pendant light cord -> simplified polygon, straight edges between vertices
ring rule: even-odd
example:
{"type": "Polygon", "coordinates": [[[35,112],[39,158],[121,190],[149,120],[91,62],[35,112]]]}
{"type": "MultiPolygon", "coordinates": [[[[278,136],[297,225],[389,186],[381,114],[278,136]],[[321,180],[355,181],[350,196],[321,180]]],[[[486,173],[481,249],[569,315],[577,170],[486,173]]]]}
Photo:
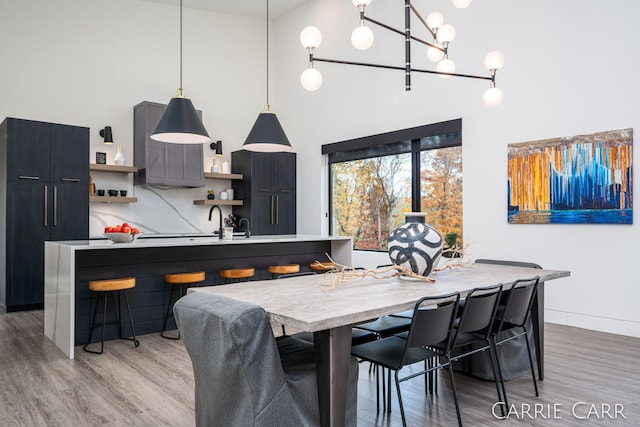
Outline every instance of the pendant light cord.
{"type": "Polygon", "coordinates": [[[182,29],[183,23],[183,0],[180,0],[180,56],[180,68],[179,75],[180,73],[179,94],[181,96],[183,96],[182,90],[183,90],[182,82],[183,74],[183,33],[183,27],[182,29]]]}
{"type": "Polygon", "coordinates": [[[267,5],[266,18],[266,55],[267,53],[266,62],[266,68],[267,66],[266,75],[266,104],[269,105],[269,0],[266,0],[267,5]]]}

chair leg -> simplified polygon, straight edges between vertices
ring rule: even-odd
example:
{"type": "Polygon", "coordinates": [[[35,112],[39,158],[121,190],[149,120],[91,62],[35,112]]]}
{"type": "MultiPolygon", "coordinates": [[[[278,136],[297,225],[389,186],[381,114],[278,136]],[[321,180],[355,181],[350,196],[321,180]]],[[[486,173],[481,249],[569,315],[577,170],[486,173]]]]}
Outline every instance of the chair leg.
{"type": "Polygon", "coordinates": [[[459,427],[463,427],[457,394],[456,389],[454,377],[453,368],[451,364],[451,359],[447,356],[448,364],[448,368],[453,397],[454,397],[454,400],[458,422],[459,427]]]}
{"type": "Polygon", "coordinates": [[[501,407],[502,416],[506,416],[505,409],[506,403],[506,396],[502,400],[502,394],[500,389],[500,385],[502,382],[502,376],[497,374],[500,369],[495,367],[499,364],[497,359],[497,355],[492,344],[490,339],[486,339],[489,345],[489,349],[491,364],[492,371],[496,388],[497,396],[497,402],[504,402],[505,405],[500,405],[501,407]]]}
{"type": "Polygon", "coordinates": [[[127,311],[131,328],[133,337],[131,338],[125,338],[123,339],[132,340],[134,343],[134,347],[138,348],[140,344],[139,342],[136,338],[134,326],[132,319],[129,302],[128,299],[127,292],[128,291],[124,290],[124,294],[127,311]]]}
{"type": "MultiPolygon", "coordinates": [[[[372,366],[375,372],[376,382],[376,408],[378,414],[380,410],[380,389],[379,366],[372,363],[371,362],[370,369],[372,366]]],[[[384,386],[384,378],[383,380],[383,388],[384,386]]]]}
{"type": "Polygon", "coordinates": [[[500,355],[496,341],[496,337],[493,336],[492,344],[495,352],[496,363],[500,382],[502,391],[503,403],[501,411],[503,416],[505,415],[504,408],[508,408],[508,400],[502,372],[501,367],[500,359],[500,355]]]}
{"type": "Polygon", "coordinates": [[[528,334],[525,326],[524,328],[523,326],[525,333],[524,335],[527,348],[527,352],[529,360],[531,371],[536,397],[540,396],[539,395],[536,378],[534,368],[529,341],[528,338],[528,334]]]}
{"type": "MultiPolygon", "coordinates": [[[[104,345],[104,319],[103,322],[103,338],[101,346],[101,350],[99,352],[97,351],[88,349],[88,347],[91,343],[92,335],[94,328],[100,296],[100,294],[96,295],[96,300],[94,306],[94,310],[91,323],[90,328],[89,334],[87,342],[83,347],[84,351],[95,354],[102,354],[104,345]]],[[[106,313],[106,306],[105,311],[106,313]]]]}
{"type": "MultiPolygon", "coordinates": [[[[387,369],[387,389],[388,391],[387,396],[388,402],[387,400],[388,412],[390,413],[392,412],[391,401],[391,369],[387,369]]],[[[395,373],[396,379],[397,382],[397,370],[395,373]]]]}
{"type": "MultiPolygon", "coordinates": [[[[401,415],[403,427],[406,427],[406,422],[404,410],[401,393],[400,383],[398,379],[398,373],[397,369],[394,373],[396,387],[401,415]]],[[[390,374],[390,369],[389,371],[389,376],[390,374]]]]}
{"type": "Polygon", "coordinates": [[[170,315],[173,305],[173,297],[175,286],[176,285],[172,285],[169,299],[164,319],[163,326],[162,330],[160,335],[164,338],[168,339],[179,340],[180,338],[180,334],[178,330],[177,336],[175,336],[165,335],[168,319],[170,315]]]}

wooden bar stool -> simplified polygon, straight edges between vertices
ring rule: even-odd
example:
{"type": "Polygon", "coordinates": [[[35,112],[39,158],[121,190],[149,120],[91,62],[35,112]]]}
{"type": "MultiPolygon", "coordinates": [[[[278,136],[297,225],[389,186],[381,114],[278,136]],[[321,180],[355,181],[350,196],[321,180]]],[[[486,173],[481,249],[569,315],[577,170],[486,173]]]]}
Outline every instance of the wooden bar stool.
{"type": "Polygon", "coordinates": [[[298,273],[300,270],[300,264],[289,264],[287,265],[274,265],[268,266],[268,270],[272,275],[272,279],[276,279],[279,275],[288,274],[298,273]]]}
{"type": "Polygon", "coordinates": [[[167,329],[167,324],[169,317],[173,317],[173,306],[176,302],[173,300],[174,290],[176,290],[176,285],[179,286],[178,294],[176,301],[184,295],[184,289],[193,286],[197,286],[205,280],[205,273],[202,271],[198,272],[179,273],[171,274],[165,274],[165,283],[172,285],[171,290],[162,328],[161,335],[163,338],[176,340],[180,339],[180,335],[179,330],[177,336],[164,335],[167,329]]]}
{"type": "Polygon", "coordinates": [[[250,268],[234,269],[224,269],[219,272],[220,277],[224,279],[223,284],[226,284],[234,282],[243,280],[248,281],[250,277],[253,277],[255,273],[255,268],[251,267],[250,268]]]}
{"type": "Polygon", "coordinates": [[[323,262],[315,261],[311,263],[310,262],[309,266],[311,269],[317,272],[324,272],[333,270],[337,267],[335,263],[333,262],[323,262]]]}
{"type": "Polygon", "coordinates": [[[127,290],[135,287],[136,283],[135,278],[129,277],[130,278],[107,279],[103,280],[89,281],[88,287],[96,296],[96,300],[87,342],[83,347],[84,351],[96,354],[103,354],[106,324],[117,324],[119,328],[119,338],[134,341],[134,347],[139,347],[139,342],[136,337],[127,295],[127,290]],[[100,296],[104,297],[103,317],[102,326],[102,338],[100,351],[91,350],[87,348],[91,343],[98,307],[100,296]],[[122,337],[121,309],[120,298],[121,293],[124,294],[126,306],[133,337],[122,337]],[[107,322],[106,319],[108,295],[114,292],[116,293],[117,308],[115,321],[107,322]]]}

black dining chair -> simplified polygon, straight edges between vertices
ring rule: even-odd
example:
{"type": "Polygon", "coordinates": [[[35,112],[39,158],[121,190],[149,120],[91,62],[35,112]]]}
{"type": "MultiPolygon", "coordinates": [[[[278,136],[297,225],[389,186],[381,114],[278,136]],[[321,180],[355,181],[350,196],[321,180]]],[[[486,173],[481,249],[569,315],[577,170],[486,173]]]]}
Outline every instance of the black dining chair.
{"type": "MultiPolygon", "coordinates": [[[[529,368],[526,353],[528,351],[522,337],[510,341],[504,344],[499,355],[501,364],[503,379],[510,380],[528,374],[529,368]]],[[[538,368],[538,379],[543,380],[544,338],[544,330],[539,328],[539,316],[543,316],[534,300],[544,301],[544,282],[539,281],[531,310],[531,314],[527,322],[529,345],[532,345],[532,353],[538,368]]],[[[465,373],[488,380],[492,380],[488,361],[484,354],[480,353],[471,357],[462,367],[454,365],[455,369],[462,369],[465,373]]],[[[475,264],[485,264],[542,269],[540,265],[533,262],[483,258],[475,260],[475,264]]],[[[503,291],[500,304],[499,310],[504,307],[508,293],[503,291]]],[[[533,272],[530,276],[537,276],[533,272]]]]}
{"type": "MultiPolygon", "coordinates": [[[[492,331],[502,291],[503,285],[498,284],[487,287],[475,288],[468,292],[455,320],[454,329],[455,329],[448,355],[449,360],[453,362],[458,361],[480,352],[489,351],[491,367],[496,388],[497,402],[502,402],[500,377],[498,374],[495,350],[492,339],[492,331]]],[[[459,407],[456,401],[456,408],[460,427],[462,423],[459,407]]],[[[444,350],[446,346],[442,345],[437,346],[440,350],[444,350]]],[[[457,399],[455,393],[453,398],[457,399]]],[[[503,412],[505,408],[501,406],[503,412]]]]}
{"type": "Polygon", "coordinates": [[[508,401],[501,366],[499,347],[508,342],[523,336],[526,344],[527,354],[535,391],[535,395],[539,396],[534,367],[529,340],[527,325],[529,319],[531,315],[531,311],[536,294],[537,287],[539,282],[539,276],[534,278],[517,280],[504,292],[506,299],[504,306],[499,306],[494,325],[492,335],[493,343],[497,357],[496,358],[501,385],[504,405],[508,408],[508,401]]]}
{"type": "Polygon", "coordinates": [[[352,354],[361,360],[368,361],[378,366],[394,371],[396,388],[403,426],[407,426],[402,398],[400,383],[432,371],[446,367],[449,368],[451,385],[459,421],[461,425],[455,388],[455,384],[449,358],[455,319],[457,308],[461,295],[457,292],[450,294],[423,298],[416,303],[410,327],[406,337],[391,336],[367,343],[352,347],[352,354]],[[399,376],[402,368],[425,360],[436,360],[440,357],[444,358],[433,365],[427,366],[418,372],[413,372],[405,376],[399,376]]]}

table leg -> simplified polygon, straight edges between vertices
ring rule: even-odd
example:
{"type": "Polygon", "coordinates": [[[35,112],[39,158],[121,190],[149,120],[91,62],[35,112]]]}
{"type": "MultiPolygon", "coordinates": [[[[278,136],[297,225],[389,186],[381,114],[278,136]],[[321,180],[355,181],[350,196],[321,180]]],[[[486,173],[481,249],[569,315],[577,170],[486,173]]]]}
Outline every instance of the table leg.
{"type": "Polygon", "coordinates": [[[534,341],[536,352],[536,358],[539,378],[540,382],[544,380],[544,282],[539,282],[536,295],[534,299],[533,305],[531,310],[534,341]]]}
{"type": "Polygon", "coordinates": [[[341,427],[345,426],[345,421],[347,394],[347,386],[351,344],[351,326],[344,326],[336,328],[315,332],[314,339],[316,358],[317,383],[320,412],[320,420],[321,426],[341,427]]]}

